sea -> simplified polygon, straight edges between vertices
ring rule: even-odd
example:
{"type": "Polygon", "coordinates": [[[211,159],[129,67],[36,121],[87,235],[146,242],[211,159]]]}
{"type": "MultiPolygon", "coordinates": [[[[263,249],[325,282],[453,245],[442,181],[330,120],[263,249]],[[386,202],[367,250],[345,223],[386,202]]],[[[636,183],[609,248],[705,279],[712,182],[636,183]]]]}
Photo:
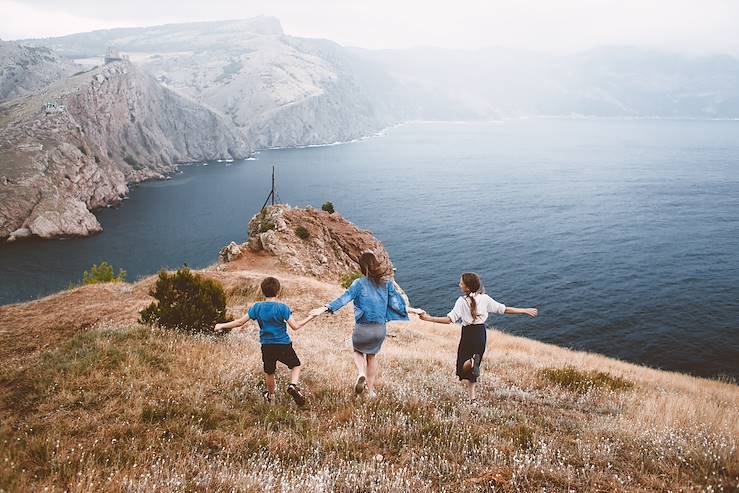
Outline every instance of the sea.
{"type": "Polygon", "coordinates": [[[104,261],[126,270],[129,280],[185,265],[198,268],[216,263],[218,251],[230,241],[245,242],[249,219],[260,210],[269,192],[274,165],[279,202],[317,207],[330,200],[338,212],[357,225],[370,230],[387,246],[397,270],[397,279],[415,305],[435,315],[445,315],[457,299],[459,274],[470,270],[481,274],[487,293],[508,306],[540,308],[540,318],[492,315],[489,326],[517,335],[659,368],[736,381],[739,376],[739,121],[644,119],[537,118],[488,122],[410,122],[368,138],[340,145],[264,150],[250,160],[193,163],[168,180],[139,184],[121,205],[95,211],[105,231],[89,238],[47,241],[33,240],[0,244],[0,305],[30,300],[65,289],[94,264],[104,261]]]}

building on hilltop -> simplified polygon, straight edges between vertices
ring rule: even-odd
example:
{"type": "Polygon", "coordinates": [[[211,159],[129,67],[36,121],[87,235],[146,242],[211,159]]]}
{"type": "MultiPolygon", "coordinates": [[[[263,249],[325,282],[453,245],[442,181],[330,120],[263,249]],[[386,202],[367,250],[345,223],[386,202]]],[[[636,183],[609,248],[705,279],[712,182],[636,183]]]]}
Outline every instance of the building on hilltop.
{"type": "Polygon", "coordinates": [[[113,47],[108,47],[104,60],[106,65],[118,61],[128,60],[128,56],[120,54],[119,50],[113,47]]]}

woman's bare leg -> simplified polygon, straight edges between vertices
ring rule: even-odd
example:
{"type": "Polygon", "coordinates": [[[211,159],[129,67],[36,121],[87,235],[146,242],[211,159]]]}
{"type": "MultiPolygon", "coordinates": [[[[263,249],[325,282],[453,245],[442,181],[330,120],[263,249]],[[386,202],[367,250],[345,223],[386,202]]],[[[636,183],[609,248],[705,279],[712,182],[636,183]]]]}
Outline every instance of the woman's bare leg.
{"type": "Polygon", "coordinates": [[[365,355],[360,352],[355,350],[353,353],[353,360],[357,369],[358,376],[366,376],[367,366],[365,360],[365,355]]]}
{"type": "Polygon", "coordinates": [[[378,370],[378,363],[376,355],[368,354],[366,355],[367,373],[367,380],[368,390],[373,393],[374,387],[378,370]]]}

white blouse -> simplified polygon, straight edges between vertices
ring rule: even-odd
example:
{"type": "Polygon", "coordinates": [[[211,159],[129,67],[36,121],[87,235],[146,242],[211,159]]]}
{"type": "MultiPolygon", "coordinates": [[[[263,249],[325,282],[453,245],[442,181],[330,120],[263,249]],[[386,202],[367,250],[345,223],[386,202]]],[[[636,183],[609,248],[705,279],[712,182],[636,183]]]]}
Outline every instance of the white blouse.
{"type": "Polygon", "coordinates": [[[476,313],[477,315],[473,321],[471,310],[470,301],[466,296],[461,296],[457,299],[453,308],[447,315],[453,324],[461,320],[462,325],[480,324],[486,321],[489,313],[496,313],[501,314],[505,313],[506,306],[496,301],[486,294],[474,293],[470,295],[473,296],[476,302],[476,313]]]}

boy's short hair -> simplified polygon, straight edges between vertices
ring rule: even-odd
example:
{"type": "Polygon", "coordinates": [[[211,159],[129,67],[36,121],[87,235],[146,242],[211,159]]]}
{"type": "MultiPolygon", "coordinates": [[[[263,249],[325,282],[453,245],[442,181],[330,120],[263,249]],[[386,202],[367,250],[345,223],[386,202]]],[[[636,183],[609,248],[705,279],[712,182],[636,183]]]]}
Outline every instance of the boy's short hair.
{"type": "Polygon", "coordinates": [[[277,296],[280,291],[281,287],[279,280],[273,277],[266,277],[261,283],[261,290],[265,297],[273,297],[277,296]]]}

